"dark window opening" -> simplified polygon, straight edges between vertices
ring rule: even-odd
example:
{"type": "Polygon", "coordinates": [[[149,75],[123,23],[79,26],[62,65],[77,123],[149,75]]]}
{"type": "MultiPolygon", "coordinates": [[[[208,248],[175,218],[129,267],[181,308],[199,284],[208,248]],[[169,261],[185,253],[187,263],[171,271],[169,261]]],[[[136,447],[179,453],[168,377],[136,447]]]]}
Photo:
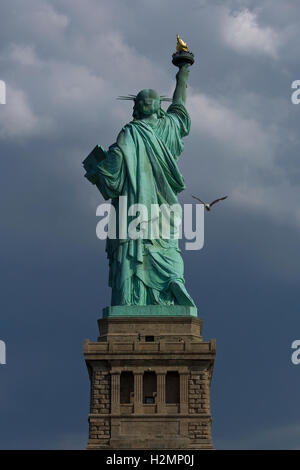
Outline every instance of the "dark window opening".
{"type": "Polygon", "coordinates": [[[120,402],[121,404],[128,403],[132,403],[133,401],[134,385],[134,377],[132,372],[129,372],[125,371],[127,372],[122,372],[120,378],[120,402]]]}
{"type": "Polygon", "coordinates": [[[175,372],[171,371],[166,373],[166,403],[172,404],[178,404],[180,401],[180,380],[178,372],[174,371],[175,372]]]}
{"type": "Polygon", "coordinates": [[[154,342],[154,336],[145,336],[145,341],[148,342],[154,342]]]}
{"type": "Polygon", "coordinates": [[[155,403],[155,399],[156,398],[147,396],[146,398],[145,396],[145,403],[148,404],[153,404],[155,403]]]}
{"type": "Polygon", "coordinates": [[[144,373],[143,378],[143,403],[149,403],[149,401],[150,397],[153,401],[150,403],[155,403],[155,399],[157,392],[157,380],[155,372],[149,371],[148,371],[144,373]]]}

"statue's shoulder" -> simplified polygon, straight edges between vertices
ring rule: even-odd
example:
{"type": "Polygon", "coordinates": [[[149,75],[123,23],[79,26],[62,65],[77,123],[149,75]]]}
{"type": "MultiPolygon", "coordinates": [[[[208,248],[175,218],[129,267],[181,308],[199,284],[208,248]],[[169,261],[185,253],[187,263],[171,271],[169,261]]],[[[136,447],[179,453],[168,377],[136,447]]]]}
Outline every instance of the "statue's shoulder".
{"type": "Polygon", "coordinates": [[[124,143],[126,139],[127,139],[131,136],[133,132],[136,127],[135,121],[133,120],[123,126],[119,133],[117,137],[116,143],[119,144],[124,143]]]}
{"type": "Polygon", "coordinates": [[[176,102],[172,102],[170,106],[169,106],[167,110],[167,114],[173,114],[171,113],[178,114],[183,114],[181,113],[188,115],[188,112],[186,108],[182,103],[176,102]]]}
{"type": "Polygon", "coordinates": [[[133,120],[128,123],[124,125],[120,132],[120,134],[125,134],[132,131],[133,128],[136,128],[138,120],[133,120]]]}

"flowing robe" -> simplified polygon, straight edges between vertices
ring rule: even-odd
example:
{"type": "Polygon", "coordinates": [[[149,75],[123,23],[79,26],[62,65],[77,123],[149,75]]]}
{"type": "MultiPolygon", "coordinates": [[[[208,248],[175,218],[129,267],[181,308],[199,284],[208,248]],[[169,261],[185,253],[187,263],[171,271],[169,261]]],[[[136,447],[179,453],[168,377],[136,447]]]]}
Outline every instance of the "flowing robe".
{"type": "MultiPolygon", "coordinates": [[[[98,177],[97,186],[105,199],[111,199],[116,211],[116,220],[119,221],[119,196],[127,196],[127,206],[134,204],[144,204],[151,220],[151,204],[166,204],[171,206],[178,203],[177,194],[185,188],[184,181],[177,165],[177,160],[183,149],[182,137],[188,135],[190,128],[190,118],[184,106],[179,104],[171,104],[166,112],[152,124],[145,120],[134,120],[122,128],[115,144],[110,146],[105,159],[98,164],[98,177]]],[[[112,288],[112,305],[130,305],[163,304],[195,305],[185,288],[183,275],[184,271],[183,262],[176,238],[163,239],[160,225],[158,238],[133,239],[128,236],[124,239],[107,239],[106,249],[109,260],[109,284],[112,288]]],[[[117,226],[117,234],[120,227],[117,226]]]]}

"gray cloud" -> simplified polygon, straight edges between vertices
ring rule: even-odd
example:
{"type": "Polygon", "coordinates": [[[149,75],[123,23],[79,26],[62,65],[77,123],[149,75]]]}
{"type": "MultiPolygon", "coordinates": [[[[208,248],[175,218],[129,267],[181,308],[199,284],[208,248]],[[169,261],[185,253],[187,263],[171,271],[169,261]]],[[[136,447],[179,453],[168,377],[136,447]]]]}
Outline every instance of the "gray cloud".
{"type": "MultiPolygon", "coordinates": [[[[1,301],[0,337],[8,343],[8,364],[4,373],[0,411],[6,431],[1,447],[43,448],[48,440],[53,447],[79,446],[85,431],[88,403],[88,378],[85,372],[80,349],[84,337],[96,338],[95,324],[101,310],[109,302],[108,269],[103,244],[95,238],[96,208],[103,198],[84,180],[81,162],[97,142],[107,148],[113,142],[123,125],[131,119],[132,103],[117,101],[115,97],[149,87],[171,96],[177,72],[171,62],[177,32],[187,41],[197,58],[191,70],[187,105],[192,117],[192,130],[179,163],[188,188],[181,196],[181,202],[192,202],[191,193],[206,199],[229,193],[228,200],[205,218],[205,248],[197,254],[184,253],[187,283],[204,319],[206,337],[216,337],[219,350],[214,381],[215,432],[220,446],[269,446],[271,438],[261,431],[285,426],[286,406],[278,406],[279,395],[268,384],[279,375],[276,364],[281,363],[280,394],[287,399],[284,381],[292,388],[298,383],[289,369],[288,344],[299,328],[298,301],[299,276],[298,247],[300,220],[299,107],[290,104],[291,84],[298,76],[300,5],[288,0],[275,2],[270,0],[212,1],[191,0],[183,10],[180,1],[134,0],[130,2],[85,0],[12,0],[1,5],[0,30],[0,78],[7,82],[7,104],[0,107],[1,186],[3,195],[0,201],[3,216],[2,237],[2,285],[6,285],[1,301]],[[75,379],[77,391],[72,398],[73,411],[64,420],[60,417],[69,398],[69,386],[75,379]],[[244,363],[234,364],[227,385],[227,366],[237,359],[233,346],[246,349],[244,363]],[[228,444],[221,437],[229,419],[238,434],[228,444]],[[264,409],[255,393],[257,380],[264,394],[271,397],[264,409]],[[276,350],[276,363],[260,361],[267,348],[276,350]],[[238,435],[247,422],[252,432],[241,441],[238,435]],[[254,396],[257,401],[250,416],[246,405],[254,396]],[[49,424],[47,428],[39,416],[46,407],[49,424]],[[237,389],[246,399],[242,403],[235,395],[237,389]],[[14,409],[21,389],[24,397],[14,409]],[[253,337],[258,349],[253,352],[253,337]],[[68,360],[69,370],[62,366],[68,360]]],[[[288,416],[292,424],[299,418],[290,410],[288,416]]]]}

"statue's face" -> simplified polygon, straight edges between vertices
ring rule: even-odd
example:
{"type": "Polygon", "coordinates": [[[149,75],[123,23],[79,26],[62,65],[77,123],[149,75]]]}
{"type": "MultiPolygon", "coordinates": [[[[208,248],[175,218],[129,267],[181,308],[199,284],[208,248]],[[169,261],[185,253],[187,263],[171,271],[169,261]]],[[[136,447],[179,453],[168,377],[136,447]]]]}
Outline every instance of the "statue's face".
{"type": "Polygon", "coordinates": [[[148,117],[154,114],[159,110],[160,106],[160,97],[156,91],[150,89],[146,89],[139,92],[134,103],[139,115],[141,117],[139,118],[148,117]]]}

